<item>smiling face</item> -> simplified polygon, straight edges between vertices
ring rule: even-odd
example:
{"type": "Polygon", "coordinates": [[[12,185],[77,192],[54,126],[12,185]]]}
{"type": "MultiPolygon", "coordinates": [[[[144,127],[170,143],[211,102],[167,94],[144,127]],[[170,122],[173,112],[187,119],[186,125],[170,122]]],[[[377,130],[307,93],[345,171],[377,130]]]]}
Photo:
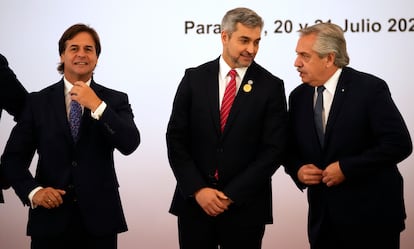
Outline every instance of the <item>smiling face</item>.
{"type": "Polygon", "coordinates": [[[259,48],[259,44],[261,37],[261,28],[259,27],[250,28],[241,24],[237,22],[235,31],[231,35],[227,31],[223,31],[221,35],[223,47],[223,51],[222,55],[227,64],[232,68],[247,67],[251,64],[255,57],[257,53],[259,48]]]}
{"type": "Polygon", "coordinates": [[[66,47],[64,51],[60,54],[61,63],[64,63],[64,74],[66,78],[71,82],[79,81],[86,81],[90,79],[96,66],[98,59],[96,52],[95,43],[91,35],[87,32],[80,32],[71,39],[66,41],[66,47]]]}

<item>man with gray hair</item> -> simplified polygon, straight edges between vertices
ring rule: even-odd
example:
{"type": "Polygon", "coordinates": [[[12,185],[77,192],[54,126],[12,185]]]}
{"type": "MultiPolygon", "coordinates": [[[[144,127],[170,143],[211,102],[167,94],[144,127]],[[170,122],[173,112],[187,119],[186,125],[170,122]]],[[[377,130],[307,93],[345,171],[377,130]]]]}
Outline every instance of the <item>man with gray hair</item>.
{"type": "Polygon", "coordinates": [[[330,23],[321,23],[300,30],[300,36],[296,49],[297,56],[294,64],[300,74],[303,83],[294,89],[289,96],[289,125],[288,160],[284,166],[301,190],[307,188],[309,208],[308,225],[308,233],[311,249],[356,249],[377,248],[399,249],[400,232],[404,229],[405,214],[402,177],[396,165],[412,153],[412,142],[406,125],[392,98],[388,87],[385,81],[373,75],[357,71],[347,66],[349,62],[343,30],[337,25],[330,23]]]}
{"type": "Polygon", "coordinates": [[[254,61],[259,45],[263,24],[262,18],[248,8],[237,8],[227,12],[223,19],[221,27],[222,54],[219,58],[194,68],[187,69],[183,78],[178,86],[166,135],[169,161],[177,181],[177,185],[171,206],[170,212],[178,217],[179,241],[181,249],[215,249],[219,248],[234,249],[260,249],[266,224],[272,224],[272,176],[281,163],[285,142],[285,130],[287,122],[287,107],[283,81],[270,73],[254,61]]]}

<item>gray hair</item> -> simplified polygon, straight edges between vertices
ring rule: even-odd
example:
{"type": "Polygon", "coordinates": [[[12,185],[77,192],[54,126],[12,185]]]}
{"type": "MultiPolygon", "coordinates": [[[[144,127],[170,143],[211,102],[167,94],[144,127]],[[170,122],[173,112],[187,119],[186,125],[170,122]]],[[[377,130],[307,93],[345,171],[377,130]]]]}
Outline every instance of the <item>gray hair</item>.
{"type": "Polygon", "coordinates": [[[333,52],[335,55],[335,59],[334,64],[340,68],[344,67],[349,64],[350,59],[349,58],[346,47],[346,42],[342,28],[335,24],[329,23],[319,23],[299,30],[301,36],[313,34],[316,34],[316,41],[312,49],[322,58],[333,52]]]}
{"type": "Polygon", "coordinates": [[[239,23],[250,28],[254,28],[259,27],[262,29],[264,24],[263,20],[257,13],[250,9],[241,7],[240,8],[236,8],[228,11],[225,15],[222,20],[221,26],[221,30],[226,32],[231,36],[232,33],[236,31],[236,24],[239,23]]]}

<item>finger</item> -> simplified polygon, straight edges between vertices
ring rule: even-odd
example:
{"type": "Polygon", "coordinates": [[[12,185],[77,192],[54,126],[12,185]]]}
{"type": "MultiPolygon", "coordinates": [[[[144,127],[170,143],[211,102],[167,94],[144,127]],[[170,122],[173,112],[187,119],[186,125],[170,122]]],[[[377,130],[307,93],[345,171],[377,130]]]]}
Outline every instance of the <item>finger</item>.
{"type": "Polygon", "coordinates": [[[73,83],[74,86],[83,87],[85,84],[85,82],[81,81],[77,81],[73,83]]]}
{"type": "Polygon", "coordinates": [[[61,204],[63,203],[63,200],[62,195],[63,195],[66,193],[62,190],[56,190],[58,191],[54,192],[54,196],[56,203],[61,204]]]}
{"type": "Polygon", "coordinates": [[[52,205],[51,200],[44,200],[41,204],[41,206],[45,207],[43,208],[51,209],[52,207],[52,205]]]}
{"type": "Polygon", "coordinates": [[[52,207],[56,207],[63,203],[63,200],[60,193],[58,189],[56,189],[48,188],[46,192],[43,196],[43,198],[48,205],[52,207]]]}
{"type": "Polygon", "coordinates": [[[217,197],[220,199],[225,200],[229,199],[228,198],[223,192],[219,191],[218,192],[217,197]]]}
{"type": "Polygon", "coordinates": [[[203,209],[206,213],[207,215],[211,216],[215,216],[214,211],[212,209],[208,208],[203,208],[203,209]]]}
{"type": "Polygon", "coordinates": [[[216,215],[221,213],[224,212],[224,211],[226,207],[222,202],[218,202],[220,203],[216,203],[215,205],[212,205],[213,214],[214,212],[216,215]]]}
{"type": "Polygon", "coordinates": [[[329,187],[337,185],[336,181],[333,179],[332,179],[325,184],[329,187]]]}
{"type": "Polygon", "coordinates": [[[70,99],[73,100],[77,101],[78,94],[78,90],[77,92],[74,88],[74,86],[70,92],[69,91],[70,97],[70,99]]]}

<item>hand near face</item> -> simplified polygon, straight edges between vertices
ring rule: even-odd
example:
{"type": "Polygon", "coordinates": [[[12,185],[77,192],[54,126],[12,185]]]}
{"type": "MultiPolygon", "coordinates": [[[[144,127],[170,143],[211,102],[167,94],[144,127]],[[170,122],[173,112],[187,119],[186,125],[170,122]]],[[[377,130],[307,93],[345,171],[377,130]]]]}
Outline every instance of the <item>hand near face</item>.
{"type": "Polygon", "coordinates": [[[94,112],[101,103],[102,101],[89,86],[82,81],[76,81],[73,85],[73,86],[70,92],[71,98],[73,100],[77,101],[78,103],[94,112]]]}

